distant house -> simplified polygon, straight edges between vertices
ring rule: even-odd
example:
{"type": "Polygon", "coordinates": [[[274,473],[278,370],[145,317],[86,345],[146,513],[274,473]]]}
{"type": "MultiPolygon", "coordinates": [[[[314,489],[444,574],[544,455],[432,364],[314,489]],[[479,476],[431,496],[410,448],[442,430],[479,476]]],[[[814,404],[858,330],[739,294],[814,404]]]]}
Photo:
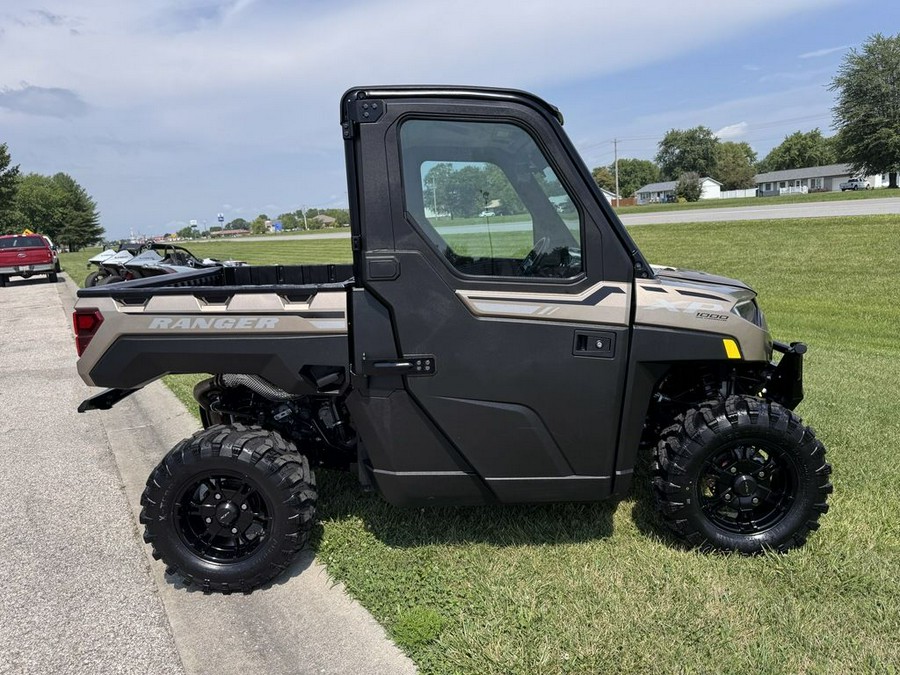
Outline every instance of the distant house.
{"type": "Polygon", "coordinates": [[[611,191],[601,187],[601,192],[606,199],[609,204],[614,204],[614,200],[619,199],[619,197],[615,193],[611,191]]]}
{"type": "MultiPolygon", "coordinates": [[[[636,191],[637,203],[642,204],[676,201],[675,193],[677,181],[665,181],[667,182],[652,183],[644,186],[636,191]]],[[[709,177],[701,177],[701,200],[712,199],[717,199],[721,197],[721,191],[722,183],[709,177]]]]}
{"type": "Polygon", "coordinates": [[[337,223],[336,219],[326,215],[321,214],[316,216],[311,219],[313,222],[317,224],[321,227],[332,227],[337,223]]]}
{"type": "MultiPolygon", "coordinates": [[[[782,194],[796,193],[840,191],[840,183],[845,182],[856,175],[848,164],[834,164],[829,165],[768,172],[757,174],[754,179],[760,196],[770,196],[782,194]]],[[[883,175],[867,176],[872,188],[884,186],[883,175]]]]}

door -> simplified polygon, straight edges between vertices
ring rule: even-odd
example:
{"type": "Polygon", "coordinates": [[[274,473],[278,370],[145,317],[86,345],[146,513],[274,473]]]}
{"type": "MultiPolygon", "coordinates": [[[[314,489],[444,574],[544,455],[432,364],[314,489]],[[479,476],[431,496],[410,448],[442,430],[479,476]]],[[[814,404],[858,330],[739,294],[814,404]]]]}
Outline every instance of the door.
{"type": "MultiPolygon", "coordinates": [[[[609,495],[626,370],[632,293],[631,264],[585,177],[588,172],[573,159],[558,123],[530,103],[443,100],[382,101],[383,113],[375,123],[359,125],[358,154],[360,183],[372,180],[364,167],[383,166],[379,184],[388,188],[389,200],[360,195],[361,249],[357,266],[363,288],[388,311],[396,354],[379,354],[377,344],[367,345],[362,331],[355,333],[355,352],[368,362],[354,367],[372,374],[375,361],[399,375],[395,382],[460,458],[467,471],[477,475],[492,495],[502,501],[591,500],[609,495]]],[[[394,447],[394,456],[416,454],[416,447],[394,447]]]]}

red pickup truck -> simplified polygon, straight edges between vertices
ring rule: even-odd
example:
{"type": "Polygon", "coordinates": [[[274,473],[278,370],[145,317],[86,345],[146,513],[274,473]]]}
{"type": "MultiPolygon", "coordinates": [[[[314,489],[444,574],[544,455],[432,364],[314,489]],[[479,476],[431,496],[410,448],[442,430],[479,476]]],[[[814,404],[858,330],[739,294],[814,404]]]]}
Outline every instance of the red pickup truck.
{"type": "Polygon", "coordinates": [[[47,239],[43,235],[34,234],[30,235],[8,235],[0,236],[0,287],[5,286],[11,276],[18,276],[28,278],[36,274],[46,274],[50,282],[55,284],[58,280],[56,256],[47,239]]]}

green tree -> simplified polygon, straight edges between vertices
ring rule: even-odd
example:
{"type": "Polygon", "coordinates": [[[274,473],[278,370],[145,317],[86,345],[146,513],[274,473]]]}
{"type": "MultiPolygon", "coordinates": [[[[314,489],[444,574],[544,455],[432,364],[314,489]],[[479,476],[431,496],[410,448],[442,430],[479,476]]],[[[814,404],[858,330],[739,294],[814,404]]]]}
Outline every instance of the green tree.
{"type": "Polygon", "coordinates": [[[29,173],[20,179],[15,201],[15,208],[20,221],[18,228],[27,228],[47,235],[56,241],[65,226],[67,194],[62,186],[50,177],[35,173],[29,173]]]}
{"type": "Polygon", "coordinates": [[[702,176],[711,176],[715,178],[718,140],[711,130],[703,125],[685,130],[671,129],[659,143],[656,161],[664,178],[668,180],[676,179],[685,172],[695,172],[702,176]]]}
{"type": "Polygon", "coordinates": [[[592,169],[592,176],[596,184],[601,188],[613,192],[615,191],[615,183],[614,166],[612,169],[609,167],[602,166],[592,169]]]}
{"type": "Polygon", "coordinates": [[[282,222],[282,228],[287,231],[302,229],[303,225],[302,218],[298,218],[296,214],[291,212],[281,214],[275,219],[282,222]]]}
{"type": "Polygon", "coordinates": [[[879,33],[868,38],[860,50],[853,48],[846,54],[837,74],[831,82],[830,89],[837,93],[837,102],[833,110],[835,125],[838,130],[838,147],[841,157],[850,164],[857,173],[868,175],[890,172],[890,187],[897,188],[897,172],[900,167],[900,34],[887,37],[879,33]]]}
{"type": "Polygon", "coordinates": [[[266,214],[259,214],[250,225],[250,229],[252,234],[263,234],[267,232],[266,222],[270,220],[266,214]]]}
{"type": "Polygon", "coordinates": [[[423,180],[424,196],[427,205],[435,214],[448,214],[448,192],[451,180],[451,176],[454,172],[453,165],[449,163],[438,163],[429,169],[423,180]]]}
{"type": "Polygon", "coordinates": [[[689,202],[695,202],[699,200],[702,192],[701,176],[696,172],[684,172],[678,178],[675,189],[676,197],[684,199],[689,202]]]}
{"type": "MultiPolygon", "coordinates": [[[[637,190],[645,185],[660,181],[660,169],[653,161],[629,158],[622,158],[618,160],[619,184],[620,194],[624,197],[631,197],[637,190]]],[[[611,165],[610,170],[614,171],[615,166],[611,165]]]]}
{"type": "Polygon", "coordinates": [[[239,217],[234,219],[228,223],[224,229],[249,229],[249,223],[244,219],[239,217]]]}
{"type": "Polygon", "coordinates": [[[11,158],[7,144],[3,143],[0,147],[0,233],[8,233],[18,229],[15,215],[15,199],[18,188],[19,165],[11,166],[11,158]]]}
{"type": "Polygon", "coordinates": [[[820,130],[816,128],[808,132],[797,131],[785,137],[781,143],[770,151],[757,167],[760,172],[785,170],[833,164],[839,161],[833,140],[823,136],[820,130]]]}
{"type": "Polygon", "coordinates": [[[65,197],[62,207],[62,227],[57,235],[61,243],[73,251],[93,244],[101,240],[104,234],[104,230],[99,223],[99,216],[95,202],[88,194],[86,190],[70,176],[64,173],[57,173],[51,180],[64,192],[65,197]]]}
{"type": "Polygon", "coordinates": [[[729,142],[720,142],[717,151],[717,159],[716,180],[721,181],[723,190],[736,190],[754,187],[755,165],[757,157],[756,153],[747,142],[729,142]]]}

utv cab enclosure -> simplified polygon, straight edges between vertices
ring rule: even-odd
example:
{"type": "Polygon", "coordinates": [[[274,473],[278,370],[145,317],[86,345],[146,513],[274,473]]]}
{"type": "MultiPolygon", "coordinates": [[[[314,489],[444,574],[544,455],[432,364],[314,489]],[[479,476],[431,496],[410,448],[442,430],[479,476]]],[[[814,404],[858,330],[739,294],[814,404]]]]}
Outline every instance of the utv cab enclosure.
{"type": "Polygon", "coordinates": [[[352,268],[336,265],[201,270],[80,291],[75,316],[80,372],[88,384],[113,388],[82,403],[81,410],[105,408],[167,372],[211,373],[195,390],[205,428],[174,448],[147,481],[142,517],[153,551],[187,580],[211,591],[251,590],[280,573],[307,540],[317,495],[309,462],[354,468],[363,484],[398,506],[596,500],[627,493],[642,446],[649,457],[649,477],[663,522],[690,545],[749,553],[800,546],[826,510],[830,471],[823,446],[792,411],[802,399],[802,344],[773,342],[753,291],[739,280],[649,265],[604,198],[564,132],[560,112],[533,95],[518,91],[451,87],[351,88],[340,101],[351,216],[352,268]]]}

